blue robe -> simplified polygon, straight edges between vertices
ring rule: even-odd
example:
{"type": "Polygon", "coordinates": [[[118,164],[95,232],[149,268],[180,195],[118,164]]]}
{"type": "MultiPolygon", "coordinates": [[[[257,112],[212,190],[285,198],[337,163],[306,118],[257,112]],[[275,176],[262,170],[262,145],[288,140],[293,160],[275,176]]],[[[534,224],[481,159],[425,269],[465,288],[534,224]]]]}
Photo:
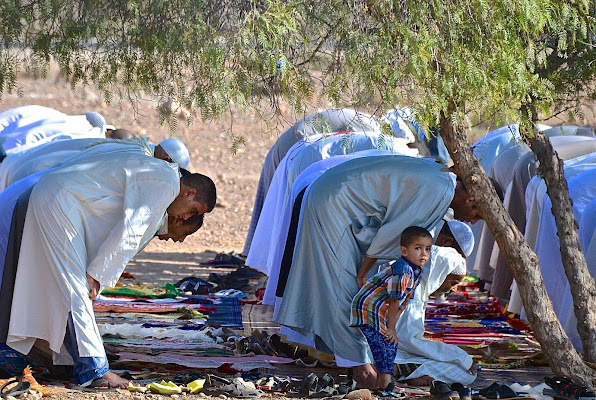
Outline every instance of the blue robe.
{"type": "Polygon", "coordinates": [[[386,260],[400,258],[399,236],[404,229],[413,225],[432,229],[446,213],[454,195],[454,182],[448,173],[442,171],[443,165],[406,156],[379,156],[348,161],[327,171],[311,185],[305,195],[291,269],[276,321],[295,330],[315,342],[317,348],[356,363],[371,363],[372,359],[366,340],[358,328],[349,327],[351,301],[358,290],[356,276],[365,256],[386,260]]]}

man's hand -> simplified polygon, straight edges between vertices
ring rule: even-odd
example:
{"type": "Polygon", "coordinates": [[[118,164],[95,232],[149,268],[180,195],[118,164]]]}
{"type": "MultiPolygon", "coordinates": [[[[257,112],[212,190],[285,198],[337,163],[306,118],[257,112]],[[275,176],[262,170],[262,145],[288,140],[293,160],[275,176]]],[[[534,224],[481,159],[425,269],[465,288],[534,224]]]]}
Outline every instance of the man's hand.
{"type": "Polygon", "coordinates": [[[398,340],[397,333],[395,328],[388,328],[385,337],[385,341],[391,344],[397,344],[398,340]]]}
{"type": "Polygon", "coordinates": [[[88,274],[86,274],[89,287],[89,296],[91,300],[95,300],[98,297],[100,289],[100,283],[88,274]]]}
{"type": "Polygon", "coordinates": [[[468,370],[468,373],[475,375],[477,374],[477,366],[475,362],[473,362],[471,366],[468,370]]]}
{"type": "Polygon", "coordinates": [[[363,276],[357,275],[356,280],[359,288],[361,288],[365,285],[367,281],[367,277],[365,276],[363,276]]]}

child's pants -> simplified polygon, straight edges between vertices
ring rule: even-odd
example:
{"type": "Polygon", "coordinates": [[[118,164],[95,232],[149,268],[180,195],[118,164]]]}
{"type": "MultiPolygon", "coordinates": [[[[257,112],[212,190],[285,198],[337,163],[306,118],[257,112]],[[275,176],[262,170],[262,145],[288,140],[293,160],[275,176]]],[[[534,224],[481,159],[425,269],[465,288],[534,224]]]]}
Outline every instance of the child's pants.
{"type": "Polygon", "coordinates": [[[391,344],[387,342],[381,333],[368,325],[364,325],[360,327],[367,340],[372,353],[377,371],[383,373],[387,373],[393,375],[394,371],[394,362],[397,350],[397,344],[391,344]]]}

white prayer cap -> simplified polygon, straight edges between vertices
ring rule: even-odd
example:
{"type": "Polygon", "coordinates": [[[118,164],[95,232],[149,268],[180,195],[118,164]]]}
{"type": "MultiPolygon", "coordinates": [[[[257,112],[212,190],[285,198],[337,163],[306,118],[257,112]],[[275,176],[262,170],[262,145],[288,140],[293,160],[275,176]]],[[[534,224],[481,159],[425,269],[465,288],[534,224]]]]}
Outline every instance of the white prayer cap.
{"type": "Polygon", "coordinates": [[[100,128],[103,134],[104,130],[105,132],[105,127],[107,123],[105,119],[102,115],[97,112],[93,111],[89,111],[84,114],[87,120],[91,126],[100,128]]]}
{"type": "Polygon", "coordinates": [[[173,162],[177,163],[180,168],[188,169],[190,159],[188,150],[184,144],[178,139],[171,138],[163,141],[159,144],[168,155],[169,155],[173,162]]]}
{"type": "MultiPolygon", "coordinates": [[[[464,223],[459,221],[454,220],[447,222],[449,228],[454,238],[460,247],[462,251],[467,257],[472,253],[475,243],[474,236],[471,229],[468,225],[464,223]]],[[[465,272],[462,274],[465,275],[465,272]]]]}

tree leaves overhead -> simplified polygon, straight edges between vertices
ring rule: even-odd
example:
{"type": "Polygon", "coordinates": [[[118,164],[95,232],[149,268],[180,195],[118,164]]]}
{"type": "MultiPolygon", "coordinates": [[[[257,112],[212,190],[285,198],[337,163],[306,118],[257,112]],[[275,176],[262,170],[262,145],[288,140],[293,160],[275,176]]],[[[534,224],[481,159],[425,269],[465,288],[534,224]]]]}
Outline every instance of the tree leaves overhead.
{"type": "Polygon", "coordinates": [[[594,79],[594,63],[592,3],[588,1],[520,0],[351,0],[302,0],[286,1],[264,0],[92,0],[84,1],[62,0],[17,0],[0,4],[0,52],[0,93],[17,90],[17,71],[24,69],[42,77],[51,58],[56,60],[73,85],[93,83],[103,91],[107,100],[140,94],[172,97],[204,118],[214,118],[226,112],[230,106],[257,107],[265,96],[275,108],[282,96],[300,112],[313,98],[317,84],[323,87],[322,95],[338,105],[359,105],[379,109],[402,105],[415,105],[426,124],[434,124],[449,100],[460,104],[455,122],[462,125],[469,119],[494,114],[505,120],[519,118],[518,109],[528,95],[544,110],[594,97],[593,88],[585,83],[594,79]]]}

